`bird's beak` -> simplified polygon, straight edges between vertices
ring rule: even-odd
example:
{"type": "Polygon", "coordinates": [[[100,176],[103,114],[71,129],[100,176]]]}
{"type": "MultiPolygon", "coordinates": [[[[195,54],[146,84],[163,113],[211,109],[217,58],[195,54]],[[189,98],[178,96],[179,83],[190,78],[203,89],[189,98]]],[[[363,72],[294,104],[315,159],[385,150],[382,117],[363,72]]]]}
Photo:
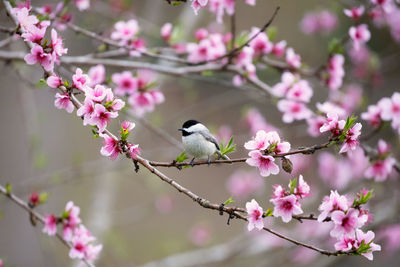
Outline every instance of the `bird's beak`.
{"type": "Polygon", "coordinates": [[[178,131],[183,131],[184,129],[183,128],[179,128],[178,131]]]}

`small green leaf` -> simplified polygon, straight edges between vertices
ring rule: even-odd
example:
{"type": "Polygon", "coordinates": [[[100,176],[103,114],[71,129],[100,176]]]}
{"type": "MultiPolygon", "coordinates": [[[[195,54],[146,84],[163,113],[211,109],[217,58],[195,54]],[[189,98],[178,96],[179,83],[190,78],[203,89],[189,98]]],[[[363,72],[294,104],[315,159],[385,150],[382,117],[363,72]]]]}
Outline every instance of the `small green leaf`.
{"type": "Polygon", "coordinates": [[[68,81],[64,81],[64,83],[65,87],[69,87],[69,82],[68,81]]]}
{"type": "Polygon", "coordinates": [[[294,180],[290,180],[289,186],[290,188],[290,193],[293,194],[297,186],[297,178],[292,179],[294,180]]]}
{"type": "Polygon", "coordinates": [[[185,153],[185,151],[184,151],[174,160],[179,163],[180,163],[186,160],[187,158],[188,160],[188,158],[185,153]]]}
{"type": "Polygon", "coordinates": [[[6,183],[6,194],[10,195],[12,190],[12,186],[8,183],[6,183]]]}
{"type": "Polygon", "coordinates": [[[69,218],[70,210],[68,211],[63,211],[61,218],[64,219],[68,219],[69,218]]]}
{"type": "Polygon", "coordinates": [[[231,195],[224,203],[224,205],[228,205],[235,202],[232,197],[231,195]]]}
{"type": "Polygon", "coordinates": [[[266,217],[273,216],[273,210],[270,208],[268,209],[264,212],[263,217],[266,217]]]}
{"type": "Polygon", "coordinates": [[[46,80],[42,78],[42,79],[39,80],[35,85],[35,87],[39,87],[37,88],[47,86],[47,84],[46,80]]]}
{"type": "Polygon", "coordinates": [[[277,27],[273,26],[270,26],[267,30],[267,35],[270,41],[273,41],[276,37],[278,30],[277,32],[277,27]]]}
{"type": "Polygon", "coordinates": [[[206,77],[211,76],[213,75],[213,71],[211,70],[206,70],[202,72],[201,75],[204,76],[208,76],[206,77]]]}
{"type": "Polygon", "coordinates": [[[97,47],[97,52],[105,52],[107,50],[108,46],[108,45],[104,43],[100,45],[97,47]]]}
{"type": "Polygon", "coordinates": [[[178,6],[182,4],[184,2],[177,1],[175,1],[170,4],[173,6],[178,6]]]}
{"type": "Polygon", "coordinates": [[[156,83],[158,82],[154,81],[150,83],[144,88],[146,90],[156,86],[158,84],[156,83]]]}
{"type": "Polygon", "coordinates": [[[344,48],[340,40],[336,38],[335,38],[331,40],[328,45],[328,52],[331,54],[343,54],[344,52],[344,48]]]}
{"type": "Polygon", "coordinates": [[[46,202],[48,198],[49,194],[45,192],[44,192],[40,194],[39,199],[39,203],[42,204],[46,202]]]}

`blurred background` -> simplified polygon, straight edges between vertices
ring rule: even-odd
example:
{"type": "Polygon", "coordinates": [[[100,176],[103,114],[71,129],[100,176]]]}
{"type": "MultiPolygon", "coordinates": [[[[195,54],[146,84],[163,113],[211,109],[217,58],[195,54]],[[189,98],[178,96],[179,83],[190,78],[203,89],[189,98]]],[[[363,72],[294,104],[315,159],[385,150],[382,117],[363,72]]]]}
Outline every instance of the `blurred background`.
{"type": "MultiPolygon", "coordinates": [[[[83,127],[80,119],[54,107],[54,91],[47,87],[35,86],[43,73],[38,66],[28,66],[21,62],[4,62],[0,63],[0,114],[1,136],[0,184],[11,183],[15,194],[26,200],[32,192],[49,192],[48,203],[37,207],[38,212],[59,214],[70,199],[80,207],[82,221],[104,247],[96,266],[279,266],[396,266],[400,259],[398,251],[400,239],[392,240],[383,233],[376,241],[384,252],[375,252],[373,263],[362,257],[328,257],[297,247],[264,232],[247,232],[245,222],[233,220],[227,225],[227,216],[219,216],[217,212],[204,209],[142,168],[136,174],[131,163],[122,157],[113,161],[100,155],[101,140],[93,138],[89,127],[83,127]]],[[[247,85],[237,89],[230,84],[231,76],[214,76],[173,77],[158,74],[159,88],[167,99],[151,113],[144,116],[145,122],[180,141],[180,134],[177,130],[188,118],[204,122],[221,140],[233,134],[238,150],[230,156],[235,158],[247,156],[242,144],[253,136],[247,119],[252,116],[260,116],[269,126],[278,128],[282,137],[296,147],[323,143],[325,138],[312,138],[307,133],[307,125],[303,122],[284,124],[276,107],[276,100],[247,85]]],[[[346,179],[344,183],[320,179],[319,160],[321,151],[314,155],[293,157],[295,172],[292,176],[281,171],[279,175],[262,178],[255,169],[243,164],[188,168],[180,171],[174,168],[161,170],[195,193],[215,203],[222,203],[232,195],[239,207],[254,198],[265,208],[273,206],[268,202],[273,184],[287,185],[289,179],[301,173],[312,187],[312,196],[302,202],[305,214],[317,213],[318,205],[330,189],[339,189],[341,194],[357,192],[363,188],[374,189],[376,194],[369,206],[376,222],[363,229],[374,229],[376,233],[399,223],[399,181],[396,175],[382,183],[360,178],[356,179],[335,173],[338,178],[346,179]]],[[[310,66],[317,66],[325,61],[329,42],[333,36],[340,37],[346,34],[351,21],[343,16],[341,1],[322,1],[258,0],[256,7],[245,6],[244,1],[236,1],[237,33],[265,24],[278,4],[282,7],[273,24],[278,30],[276,40],[287,40],[310,66]],[[338,25],[330,35],[318,34],[306,35],[298,26],[306,12],[329,10],[338,16],[338,25]]],[[[213,13],[202,9],[196,17],[188,3],[174,7],[161,0],[115,0],[111,1],[92,1],[92,8],[85,12],[74,11],[74,23],[99,33],[109,33],[117,20],[138,19],[142,36],[151,48],[165,45],[159,36],[160,28],[165,22],[179,24],[182,29],[184,40],[194,40],[193,32],[202,26],[216,31],[229,31],[229,21],[226,15],[224,24],[217,24],[213,13]]],[[[69,259],[67,249],[56,239],[41,233],[41,226],[32,227],[27,213],[0,195],[0,257],[7,266],[76,266],[78,262],[69,259]]],[[[395,43],[387,30],[372,28],[373,39],[369,44],[376,55],[388,61],[380,61],[379,78],[363,79],[362,84],[362,102],[355,113],[359,114],[383,96],[389,97],[399,89],[399,59],[399,45],[395,43]]],[[[183,151],[161,137],[149,127],[127,114],[121,113],[119,119],[136,121],[136,126],[128,140],[140,144],[144,158],[159,161],[172,161],[183,151]]],[[[334,250],[329,233],[332,226],[327,223],[322,226],[314,222],[282,224],[280,219],[266,218],[267,226],[300,240],[328,250],[334,250]]],[[[67,30],[61,33],[69,55],[85,55],[98,47],[99,43],[67,30]]],[[[259,78],[271,85],[280,81],[280,73],[272,69],[259,70],[259,78]]],[[[327,98],[328,90],[318,82],[311,79],[314,92],[313,103],[320,102],[327,98]]],[[[393,151],[399,156],[399,137],[388,127],[380,135],[392,144],[393,151]]],[[[341,167],[334,163],[341,160],[334,147],[326,150],[336,157],[331,166],[334,172],[341,167]]],[[[1,4],[0,24],[11,26],[1,4]]],[[[25,50],[23,42],[16,42],[7,49],[18,51],[25,50]]],[[[108,77],[121,69],[106,68],[108,77]]],[[[36,7],[50,1],[31,1],[36,7]]],[[[370,140],[371,146],[376,147],[378,136],[370,140]]],[[[110,129],[116,132],[119,128],[115,123],[110,129]]],[[[365,132],[372,131],[365,125],[365,132]]]]}

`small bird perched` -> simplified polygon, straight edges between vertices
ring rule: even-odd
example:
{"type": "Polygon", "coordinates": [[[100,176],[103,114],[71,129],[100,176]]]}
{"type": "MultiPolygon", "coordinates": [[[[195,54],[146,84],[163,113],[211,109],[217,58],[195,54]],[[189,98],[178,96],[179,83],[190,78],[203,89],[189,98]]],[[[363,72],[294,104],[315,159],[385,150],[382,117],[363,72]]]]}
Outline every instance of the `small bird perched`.
{"type": "Polygon", "coordinates": [[[194,157],[189,164],[193,167],[195,158],[206,159],[210,165],[210,156],[216,153],[224,159],[229,160],[229,158],[225,155],[221,155],[220,149],[218,143],[216,139],[210,132],[206,126],[199,122],[195,120],[188,120],[181,126],[183,127],[177,130],[182,131],[182,140],[185,151],[190,155],[194,157]]]}

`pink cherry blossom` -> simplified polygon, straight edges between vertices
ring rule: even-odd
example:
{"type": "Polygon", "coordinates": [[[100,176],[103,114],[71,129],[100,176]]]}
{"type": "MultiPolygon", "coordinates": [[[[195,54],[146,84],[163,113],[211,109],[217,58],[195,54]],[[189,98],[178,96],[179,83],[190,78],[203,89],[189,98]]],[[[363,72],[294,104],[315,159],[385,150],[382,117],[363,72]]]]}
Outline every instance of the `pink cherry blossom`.
{"type": "Polygon", "coordinates": [[[71,201],[70,201],[66,204],[65,211],[68,215],[63,221],[63,238],[68,241],[69,241],[73,238],[74,232],[74,231],[82,221],[81,220],[79,216],[80,212],[80,208],[79,207],[74,205],[75,204],[71,201]]]}
{"type": "Polygon", "coordinates": [[[362,232],[360,229],[356,229],[356,233],[357,243],[355,244],[355,248],[357,248],[363,243],[365,244],[369,244],[370,248],[370,249],[367,253],[363,253],[361,254],[369,260],[373,261],[373,254],[371,254],[375,251],[381,251],[381,246],[372,242],[374,240],[375,236],[375,235],[372,231],[368,231],[367,233],[362,232]]]}
{"type": "Polygon", "coordinates": [[[359,50],[360,46],[369,41],[371,36],[369,29],[368,31],[368,27],[366,24],[362,24],[358,26],[354,26],[350,27],[349,32],[349,34],[351,38],[353,41],[354,48],[357,50],[359,50]]]}
{"type": "Polygon", "coordinates": [[[385,159],[379,159],[373,162],[371,166],[365,171],[365,176],[370,179],[374,177],[375,181],[381,182],[386,180],[393,170],[395,163],[396,165],[396,160],[392,157],[388,157],[385,159]]]}
{"type": "Polygon", "coordinates": [[[106,134],[98,134],[104,139],[103,142],[103,146],[101,149],[101,155],[108,157],[109,157],[113,160],[115,160],[118,156],[118,154],[122,151],[119,145],[119,144],[118,140],[115,139],[106,134]]]}
{"type": "Polygon", "coordinates": [[[131,110],[138,116],[142,116],[146,113],[148,112],[152,112],[154,109],[154,99],[151,93],[147,92],[142,92],[144,93],[136,93],[132,94],[128,99],[128,102],[131,106],[131,110]]]}
{"type": "MultiPolygon", "coordinates": [[[[320,176],[323,181],[336,189],[342,189],[346,187],[353,177],[353,169],[348,160],[344,158],[336,158],[333,154],[326,152],[322,152],[318,157],[318,171],[320,176]]],[[[364,165],[359,167],[365,167],[364,165]]]]}
{"type": "Polygon", "coordinates": [[[397,241],[400,239],[400,224],[398,223],[393,223],[395,224],[390,224],[381,228],[377,234],[377,238],[375,239],[382,240],[383,240],[385,244],[384,246],[386,251],[390,256],[394,253],[400,249],[400,242],[397,241]]]}
{"type": "Polygon", "coordinates": [[[381,115],[382,109],[377,105],[369,105],[368,108],[367,112],[362,113],[361,116],[362,119],[367,121],[373,128],[376,128],[380,126],[382,121],[381,115]]]}
{"type": "Polygon", "coordinates": [[[320,135],[321,135],[320,129],[326,122],[326,118],[325,118],[321,116],[314,116],[307,119],[308,128],[308,132],[311,136],[316,137],[320,135]]]}
{"type": "Polygon", "coordinates": [[[83,238],[78,237],[74,237],[72,240],[72,247],[69,252],[69,257],[73,259],[82,259],[86,256],[85,255],[87,248],[87,244],[83,238]]]}
{"type": "Polygon", "coordinates": [[[301,198],[303,198],[310,195],[310,187],[307,182],[304,181],[304,179],[302,175],[299,175],[299,178],[297,182],[297,185],[294,191],[295,195],[301,198]]]}
{"type": "Polygon", "coordinates": [[[250,47],[253,48],[255,56],[262,56],[262,55],[271,53],[271,52],[273,48],[273,43],[269,41],[269,39],[266,33],[262,31],[260,34],[260,29],[256,27],[253,27],[249,36],[250,39],[253,36],[257,35],[249,44],[250,47]]]}
{"type": "Polygon", "coordinates": [[[72,113],[74,109],[74,105],[70,100],[68,93],[64,93],[64,94],[57,93],[55,96],[56,99],[55,100],[54,104],[56,108],[61,109],[65,109],[68,113],[72,113]]]}
{"type": "Polygon", "coordinates": [[[136,159],[139,154],[140,156],[141,152],[139,148],[139,146],[137,143],[136,145],[128,144],[128,148],[129,154],[132,159],[136,159]]]}
{"type": "Polygon", "coordinates": [[[111,88],[106,88],[105,93],[106,91],[106,97],[105,102],[106,100],[106,106],[109,111],[115,111],[116,115],[118,116],[117,110],[118,111],[119,111],[125,106],[125,102],[120,99],[115,97],[111,88]]]}
{"type": "Polygon", "coordinates": [[[283,114],[283,122],[287,123],[291,123],[295,120],[299,120],[308,119],[312,114],[312,112],[308,109],[304,103],[296,102],[296,101],[281,99],[278,103],[278,109],[285,114],[283,114]]]}
{"type": "Polygon", "coordinates": [[[327,34],[331,32],[337,28],[338,24],[338,20],[335,14],[331,12],[326,10],[321,10],[323,11],[315,12],[310,12],[306,14],[303,18],[300,23],[300,27],[303,32],[307,34],[317,34],[315,33],[323,34],[327,34]]]}
{"type": "Polygon", "coordinates": [[[211,231],[209,226],[203,223],[200,223],[195,225],[190,229],[189,234],[189,238],[192,243],[197,246],[204,246],[208,244],[211,240],[211,231]]]}
{"type": "Polygon", "coordinates": [[[332,211],[331,218],[334,223],[334,227],[330,233],[331,236],[334,237],[339,238],[344,235],[347,236],[354,236],[355,232],[355,229],[362,227],[367,221],[368,217],[367,215],[360,215],[359,210],[351,208],[345,213],[340,210],[332,211]]]}
{"type": "Polygon", "coordinates": [[[249,5],[253,5],[252,6],[256,5],[256,0],[245,0],[245,3],[249,5]]]}
{"type": "Polygon", "coordinates": [[[263,188],[264,181],[260,178],[259,174],[255,171],[244,171],[240,170],[234,172],[227,181],[226,186],[230,194],[234,196],[234,198],[245,199],[249,196],[257,192],[260,192],[263,188]]]}
{"type": "Polygon", "coordinates": [[[51,54],[45,53],[43,49],[40,45],[34,44],[34,46],[31,50],[30,54],[27,54],[24,58],[25,62],[30,65],[32,65],[38,63],[47,71],[52,71],[54,67],[54,60],[51,54]]]}
{"type": "Polygon", "coordinates": [[[161,27],[160,34],[161,36],[164,40],[169,41],[171,37],[173,25],[170,23],[166,23],[161,27]]]}
{"type": "Polygon", "coordinates": [[[338,210],[341,211],[345,211],[348,209],[349,205],[348,199],[344,196],[338,195],[340,194],[336,191],[331,191],[331,192],[330,196],[325,196],[322,203],[319,207],[318,210],[322,211],[321,212],[321,213],[318,217],[318,221],[321,222],[327,218],[331,212],[338,210]]]}
{"type": "Polygon", "coordinates": [[[85,85],[89,85],[90,83],[90,79],[88,75],[83,73],[82,69],[78,68],[77,68],[75,73],[72,77],[74,86],[78,89],[80,90],[84,90],[85,85]]]}
{"type": "Polygon", "coordinates": [[[90,0],[74,0],[74,3],[75,5],[78,9],[80,11],[86,10],[90,8],[90,0]]]}
{"type": "Polygon", "coordinates": [[[53,75],[48,77],[46,81],[48,86],[52,88],[57,88],[62,85],[62,79],[56,75],[55,74],[53,75]]]}
{"type": "Polygon", "coordinates": [[[100,104],[95,104],[93,117],[92,118],[92,123],[96,125],[98,127],[99,131],[99,133],[103,132],[107,126],[107,124],[112,120],[110,119],[115,118],[119,115],[118,114],[117,112],[108,112],[104,106],[100,104]]]}
{"type": "Polygon", "coordinates": [[[44,227],[42,231],[44,232],[42,233],[46,233],[51,236],[56,234],[57,230],[57,219],[54,215],[50,214],[47,214],[45,217],[44,227]]]}
{"type": "Polygon", "coordinates": [[[63,41],[62,39],[58,37],[57,31],[54,29],[52,29],[51,32],[51,41],[50,46],[53,50],[53,56],[57,58],[68,52],[68,49],[63,47],[63,41]]]}
{"type": "Polygon", "coordinates": [[[393,120],[397,121],[400,120],[400,94],[399,92],[395,92],[390,99],[388,98],[384,98],[380,101],[379,106],[381,107],[382,111],[381,116],[383,120],[393,120]]]}
{"type": "Polygon", "coordinates": [[[105,79],[105,69],[103,65],[100,64],[90,68],[88,72],[88,77],[89,75],[90,81],[89,86],[94,87],[95,85],[103,83],[105,79]]]}
{"type": "Polygon", "coordinates": [[[77,110],[77,116],[83,117],[83,125],[88,125],[86,124],[93,125],[94,125],[91,120],[93,115],[94,115],[94,103],[91,99],[87,98],[84,102],[82,106],[77,110]]]}
{"type": "Polygon", "coordinates": [[[381,7],[383,11],[387,13],[391,13],[391,12],[395,6],[394,5],[393,0],[370,0],[371,2],[372,3],[381,7]]]}
{"type": "Polygon", "coordinates": [[[294,49],[290,47],[291,48],[287,48],[286,53],[286,61],[289,66],[293,68],[300,68],[301,66],[301,59],[300,55],[295,53],[294,49]]]}
{"type": "Polygon", "coordinates": [[[359,19],[363,14],[365,9],[363,5],[357,7],[353,7],[350,9],[344,9],[344,14],[349,17],[354,19],[355,20],[359,19]]]}
{"type": "Polygon", "coordinates": [[[245,118],[246,122],[248,125],[252,134],[256,134],[259,130],[270,131],[276,131],[277,129],[271,125],[267,123],[267,122],[260,112],[256,108],[252,108],[247,111],[245,118]]]}
{"type": "Polygon", "coordinates": [[[349,251],[354,248],[354,246],[356,243],[357,242],[355,236],[350,236],[342,235],[334,245],[336,250],[345,251],[349,251]]]}
{"type": "Polygon", "coordinates": [[[274,44],[271,53],[274,55],[279,58],[283,56],[285,54],[286,50],[287,42],[284,40],[283,40],[279,42],[274,44]]]}
{"type": "Polygon", "coordinates": [[[275,152],[276,154],[280,154],[289,152],[291,146],[289,142],[281,142],[281,140],[279,134],[275,131],[270,131],[272,132],[268,132],[266,137],[267,141],[270,145],[275,147],[273,149],[269,148],[269,149],[271,152],[275,152]]]}
{"type": "Polygon", "coordinates": [[[339,152],[340,153],[348,152],[349,151],[354,150],[358,147],[359,143],[358,139],[361,134],[362,123],[356,123],[352,128],[348,130],[346,135],[345,140],[339,152]]]}
{"type": "Polygon", "coordinates": [[[273,196],[272,194],[271,198],[282,198],[286,196],[287,194],[287,193],[283,188],[281,185],[273,185],[273,196]]]}
{"type": "Polygon", "coordinates": [[[36,25],[39,21],[36,16],[32,15],[29,15],[29,9],[25,7],[18,9],[17,8],[12,10],[15,14],[17,18],[19,24],[23,31],[30,31],[30,29],[36,25]]]}
{"type": "Polygon", "coordinates": [[[139,26],[137,21],[133,19],[130,20],[125,22],[126,21],[118,21],[114,26],[114,30],[111,35],[111,39],[122,41],[120,42],[127,45],[128,41],[132,40],[139,31],[139,26]]]}
{"type": "Polygon", "coordinates": [[[43,38],[44,38],[46,31],[47,27],[51,24],[50,23],[49,21],[43,21],[39,23],[30,27],[29,30],[24,31],[21,36],[25,41],[29,41],[37,44],[40,45],[43,38]]]}
{"type": "Polygon", "coordinates": [[[257,135],[253,138],[254,139],[249,141],[244,144],[244,147],[249,150],[263,150],[267,149],[270,145],[270,144],[268,141],[268,135],[264,130],[260,130],[255,134],[257,135]]]}
{"type": "Polygon", "coordinates": [[[191,5],[193,9],[195,14],[198,15],[198,12],[200,8],[204,8],[207,5],[208,1],[209,0],[192,0],[192,5],[191,5]]]}
{"type": "Polygon", "coordinates": [[[290,195],[280,198],[274,198],[270,200],[274,205],[274,207],[273,216],[278,217],[282,217],[282,221],[286,223],[290,221],[292,219],[292,215],[296,215],[304,213],[302,212],[301,206],[297,199],[295,195],[290,195]]]}
{"type": "Polygon", "coordinates": [[[250,158],[247,159],[246,162],[248,165],[253,166],[258,168],[261,176],[266,177],[270,175],[271,174],[275,175],[279,173],[279,167],[274,163],[275,159],[272,156],[264,155],[259,151],[257,150],[253,150],[255,151],[250,151],[249,154],[250,158]]]}
{"type": "Polygon", "coordinates": [[[89,244],[86,246],[85,257],[89,262],[94,262],[98,257],[103,247],[102,244],[96,245],[89,244]]]}
{"type": "Polygon", "coordinates": [[[339,118],[338,114],[333,112],[329,112],[327,115],[327,119],[326,121],[320,129],[321,134],[322,133],[327,131],[331,131],[334,135],[338,135],[340,132],[344,127],[346,123],[344,120],[339,120],[339,118]]]}
{"type": "Polygon", "coordinates": [[[293,74],[294,73],[289,72],[285,71],[287,72],[283,72],[281,76],[281,82],[274,85],[272,89],[275,96],[280,97],[282,97],[286,95],[289,89],[290,88],[294,85],[298,78],[298,77],[293,74]]]}
{"type": "Polygon", "coordinates": [[[207,38],[208,34],[209,34],[207,30],[208,29],[203,28],[199,28],[201,29],[196,30],[195,34],[195,38],[199,41],[204,39],[207,38]]]}
{"type": "Polygon", "coordinates": [[[105,99],[106,95],[106,89],[104,86],[100,85],[96,85],[95,88],[86,87],[84,91],[85,91],[85,95],[87,99],[91,100],[94,102],[100,103],[105,99]]]}
{"type": "Polygon", "coordinates": [[[135,126],[135,123],[133,122],[127,121],[125,121],[121,123],[121,127],[124,131],[131,132],[135,126]]]}
{"type": "Polygon", "coordinates": [[[301,80],[295,83],[294,83],[292,87],[290,87],[286,95],[287,99],[299,101],[307,103],[309,102],[313,94],[313,90],[307,80],[301,80]]]}
{"type": "Polygon", "coordinates": [[[259,206],[259,205],[256,200],[252,199],[251,202],[247,202],[246,205],[246,210],[248,214],[247,218],[248,220],[248,231],[252,231],[255,228],[259,230],[263,229],[264,225],[263,219],[262,214],[263,216],[263,208],[259,206]]]}
{"type": "Polygon", "coordinates": [[[345,109],[338,105],[329,101],[327,101],[321,104],[320,102],[316,103],[316,106],[319,111],[326,114],[331,113],[336,114],[341,118],[346,116],[347,114],[345,109]]]}
{"type": "Polygon", "coordinates": [[[223,21],[223,16],[225,12],[230,16],[234,14],[235,10],[235,1],[233,0],[222,0],[224,1],[218,0],[209,0],[210,4],[209,7],[211,12],[216,14],[217,19],[216,19],[218,23],[222,23],[223,21]]]}
{"type": "Polygon", "coordinates": [[[236,58],[236,66],[240,68],[249,65],[253,64],[252,61],[253,61],[254,49],[251,47],[244,47],[241,52],[240,52],[236,58]]]}
{"type": "Polygon", "coordinates": [[[330,58],[327,68],[328,77],[325,82],[330,89],[335,90],[339,89],[342,85],[344,74],[345,74],[343,66],[344,62],[344,56],[340,54],[336,54],[330,58]]]}

